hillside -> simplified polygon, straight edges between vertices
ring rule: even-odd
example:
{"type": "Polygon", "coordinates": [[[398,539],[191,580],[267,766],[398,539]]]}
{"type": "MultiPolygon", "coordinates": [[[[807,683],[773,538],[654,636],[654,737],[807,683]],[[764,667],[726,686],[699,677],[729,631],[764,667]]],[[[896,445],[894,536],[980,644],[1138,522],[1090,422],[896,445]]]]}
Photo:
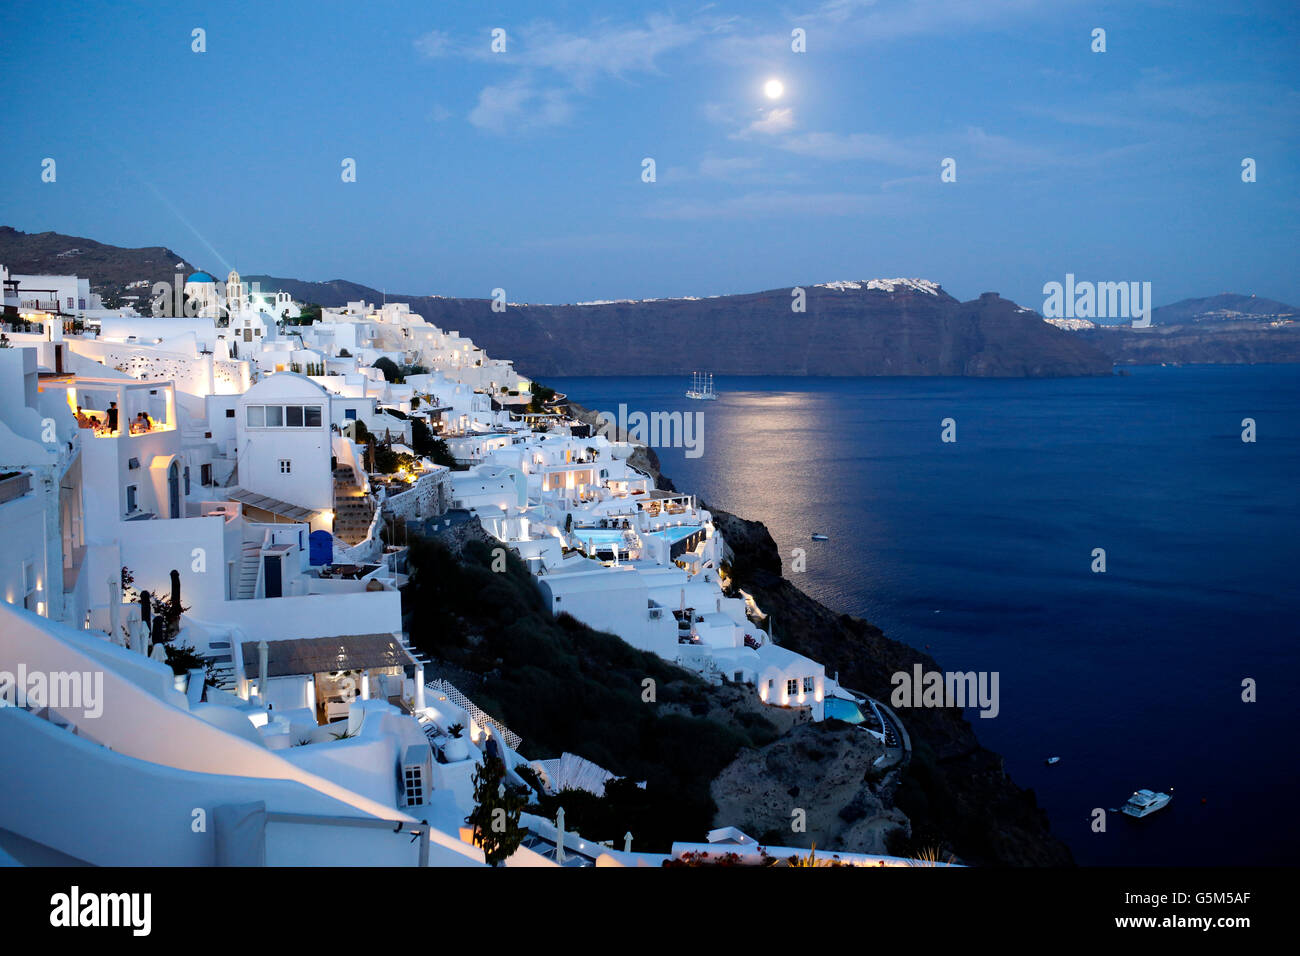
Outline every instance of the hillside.
{"type": "MultiPolygon", "coordinates": [[[[490,353],[509,355],[521,371],[534,376],[660,374],[681,376],[701,367],[722,375],[806,375],[815,376],[930,375],[1001,377],[1042,377],[1110,374],[1110,362],[1091,346],[1043,323],[1037,315],[991,293],[963,303],[925,280],[876,280],[805,285],[806,312],[791,312],[791,288],[707,298],[658,299],[558,305],[509,305],[504,313],[493,313],[490,300],[392,295],[434,324],[470,337],[490,353]]],[[[264,288],[284,288],[298,296],[330,307],[359,297],[378,301],[378,291],[341,282],[301,283],[285,278],[261,276],[264,288]]]]}
{"type": "MultiPolygon", "coordinates": [[[[177,271],[189,276],[197,268],[169,248],[158,246],[129,249],[106,244],[91,239],[52,232],[28,234],[7,226],[0,226],[0,262],[13,274],[77,275],[90,280],[92,291],[104,296],[107,305],[119,298],[130,284],[144,280],[151,284],[162,281],[173,282],[177,271]]],[[[142,298],[148,290],[140,291],[142,298]]]]}
{"type": "MultiPolygon", "coordinates": [[[[1036,314],[990,293],[962,303],[926,279],[835,282],[805,286],[806,311],[793,312],[791,288],[726,296],[554,305],[510,305],[504,313],[492,312],[490,300],[394,295],[435,325],[467,335],[491,354],[509,355],[521,371],[531,376],[656,374],[681,375],[703,366],[718,374],[814,375],[818,376],[913,375],[1040,377],[1110,374],[1111,362],[1091,345],[1043,323],[1036,314]]],[[[188,273],[196,267],[164,247],[125,249],[55,233],[26,234],[7,226],[0,229],[0,261],[14,272],[81,274],[112,306],[133,281],[171,281],[177,271],[188,273]]],[[[320,282],[247,274],[265,290],[285,289],[299,300],[333,307],[354,300],[380,301],[380,291],[342,279],[320,282]]]]}
{"type": "Polygon", "coordinates": [[[1187,299],[1154,309],[1152,315],[1152,325],[1178,325],[1208,322],[1259,321],[1285,319],[1300,319],[1300,309],[1284,303],[1250,294],[1223,293],[1209,297],[1187,299]]]}

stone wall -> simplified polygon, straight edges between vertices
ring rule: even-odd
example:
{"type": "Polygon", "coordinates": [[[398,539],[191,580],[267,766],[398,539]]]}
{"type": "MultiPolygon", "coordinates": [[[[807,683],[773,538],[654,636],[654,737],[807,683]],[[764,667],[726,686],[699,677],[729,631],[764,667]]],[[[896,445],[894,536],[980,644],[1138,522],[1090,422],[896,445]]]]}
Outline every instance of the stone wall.
{"type": "Polygon", "coordinates": [[[450,470],[442,468],[434,472],[423,474],[409,490],[385,498],[382,506],[386,515],[406,519],[417,519],[440,516],[447,511],[451,498],[450,470]]]}

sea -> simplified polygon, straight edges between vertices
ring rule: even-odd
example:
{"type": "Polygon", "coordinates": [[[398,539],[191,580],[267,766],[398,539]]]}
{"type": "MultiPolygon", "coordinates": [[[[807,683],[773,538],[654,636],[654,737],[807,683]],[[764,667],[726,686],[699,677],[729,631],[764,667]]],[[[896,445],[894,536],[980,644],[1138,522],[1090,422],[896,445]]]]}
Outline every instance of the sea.
{"type": "Polygon", "coordinates": [[[893,638],[929,652],[945,670],[998,673],[999,709],[995,718],[966,711],[981,742],[1002,755],[1013,781],[1032,790],[1079,863],[1087,865],[1293,865],[1300,856],[1300,832],[1291,803],[1300,777],[1300,586],[1300,365],[1137,367],[1109,377],[1054,379],[716,377],[717,401],[685,399],[690,377],[586,377],[545,381],[596,412],[698,412],[702,433],[694,447],[657,447],[665,475],[711,504],[766,524],[780,548],[787,577],[830,609],[865,617],[893,638]],[[1140,821],[1112,812],[1142,787],[1173,794],[1169,807],[1140,821]]]}

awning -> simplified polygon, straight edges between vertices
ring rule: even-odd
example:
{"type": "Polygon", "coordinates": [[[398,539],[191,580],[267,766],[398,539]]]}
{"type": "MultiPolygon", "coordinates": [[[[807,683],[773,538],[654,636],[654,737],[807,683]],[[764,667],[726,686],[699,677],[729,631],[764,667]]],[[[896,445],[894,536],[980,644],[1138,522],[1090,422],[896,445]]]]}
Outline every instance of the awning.
{"type": "MultiPolygon", "coordinates": [[[[400,642],[390,634],[366,634],[276,641],[268,642],[268,677],[303,676],[317,673],[405,666],[418,663],[400,642]]],[[[249,674],[254,675],[258,665],[258,642],[248,641],[242,643],[243,660],[249,674]]]]}
{"type": "Polygon", "coordinates": [[[293,522],[309,522],[319,516],[320,512],[255,493],[239,487],[224,489],[230,500],[237,501],[246,506],[264,511],[293,522]]]}

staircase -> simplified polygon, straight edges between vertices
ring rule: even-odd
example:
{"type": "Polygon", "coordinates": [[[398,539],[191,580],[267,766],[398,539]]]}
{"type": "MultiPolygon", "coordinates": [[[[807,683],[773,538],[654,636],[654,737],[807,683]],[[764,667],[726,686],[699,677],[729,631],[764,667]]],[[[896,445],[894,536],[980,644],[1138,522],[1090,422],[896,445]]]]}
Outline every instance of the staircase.
{"type": "Polygon", "coordinates": [[[242,551],[235,597],[242,600],[255,598],[259,570],[261,546],[259,542],[244,541],[241,547],[242,551]]]}
{"type": "Polygon", "coordinates": [[[231,641],[209,641],[209,649],[215,653],[205,659],[214,664],[213,675],[213,681],[219,689],[233,693],[236,691],[235,673],[232,658],[231,641]]]}
{"type": "Polygon", "coordinates": [[[364,492],[362,484],[351,465],[340,465],[334,472],[334,536],[353,547],[365,540],[372,522],[375,509],[374,498],[364,492]]]}

